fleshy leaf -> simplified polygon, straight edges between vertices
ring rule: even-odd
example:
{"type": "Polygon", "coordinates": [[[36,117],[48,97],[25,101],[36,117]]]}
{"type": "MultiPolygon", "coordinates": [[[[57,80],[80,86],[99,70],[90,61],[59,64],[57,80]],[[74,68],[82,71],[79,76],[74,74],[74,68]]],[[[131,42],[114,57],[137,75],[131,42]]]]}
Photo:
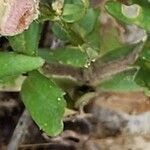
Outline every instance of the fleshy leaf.
{"type": "Polygon", "coordinates": [[[47,21],[48,20],[53,21],[57,20],[57,17],[54,11],[51,6],[52,5],[48,5],[50,4],[40,2],[39,10],[40,12],[38,19],[38,21],[42,22],[43,21],[47,21]]]}
{"type": "Polygon", "coordinates": [[[78,21],[84,16],[87,10],[88,6],[89,5],[88,0],[72,0],[74,1],[67,0],[69,1],[65,1],[63,9],[62,16],[61,15],[62,20],[66,22],[71,23],[78,21]]]}
{"type": "Polygon", "coordinates": [[[143,67],[145,67],[149,69],[150,69],[150,36],[145,43],[145,44],[142,51],[140,55],[140,60],[139,58],[138,64],[143,67]]]}
{"type": "Polygon", "coordinates": [[[141,53],[141,57],[143,60],[150,61],[150,37],[148,37],[147,42],[146,40],[145,44],[143,48],[143,51],[141,53]]]}
{"type": "Polygon", "coordinates": [[[71,29],[71,27],[67,24],[65,24],[61,22],[55,22],[52,27],[52,30],[56,37],[64,41],[70,42],[74,45],[79,45],[83,44],[84,41],[83,40],[79,34],[71,29]]]}
{"type": "Polygon", "coordinates": [[[86,36],[85,40],[88,46],[92,48],[94,50],[98,52],[100,51],[101,42],[100,35],[98,31],[95,30],[93,31],[89,34],[86,36]]]}
{"type": "Polygon", "coordinates": [[[103,24],[101,24],[100,31],[100,37],[101,45],[100,50],[101,54],[104,54],[112,50],[114,50],[123,46],[124,46],[121,41],[121,40],[120,31],[119,33],[117,26],[116,28],[112,22],[111,20],[110,22],[103,24]]]}
{"type": "Polygon", "coordinates": [[[143,68],[140,69],[135,79],[135,80],[137,83],[138,84],[144,88],[145,92],[149,97],[150,95],[150,77],[149,79],[150,70],[143,67],[143,68]]]}
{"type": "Polygon", "coordinates": [[[77,32],[83,37],[84,37],[94,30],[97,22],[98,17],[100,13],[101,12],[97,9],[89,8],[91,9],[88,9],[86,14],[81,20],[74,24],[74,27],[77,32]]]}
{"type": "Polygon", "coordinates": [[[2,77],[15,75],[28,72],[29,71],[31,71],[37,69],[43,65],[44,64],[44,60],[42,58],[38,57],[27,56],[25,55],[20,54],[16,54],[12,52],[0,52],[0,78],[2,77]]]}
{"type": "Polygon", "coordinates": [[[78,47],[67,47],[63,48],[59,48],[54,50],[48,50],[48,49],[46,50],[42,49],[39,51],[39,55],[48,61],[48,62],[53,63],[57,63],[73,66],[77,67],[81,67],[85,66],[88,61],[88,57],[86,53],[81,51],[78,47]]]}
{"type": "Polygon", "coordinates": [[[149,25],[150,19],[149,15],[150,13],[150,9],[149,4],[147,1],[147,5],[140,5],[136,3],[129,6],[119,3],[121,2],[113,1],[112,0],[107,2],[105,7],[108,12],[114,17],[119,20],[127,24],[134,24],[142,28],[143,28],[149,32],[150,32],[150,23],[149,25]]]}
{"type": "Polygon", "coordinates": [[[27,78],[23,84],[21,92],[21,96],[24,103],[27,109],[30,113],[33,119],[37,124],[41,130],[45,131],[48,135],[53,136],[55,136],[60,133],[63,129],[63,124],[62,120],[65,109],[65,105],[66,105],[65,101],[63,97],[64,93],[55,83],[53,80],[47,78],[38,72],[36,71],[30,73],[28,78],[27,78]]]}
{"type": "Polygon", "coordinates": [[[126,56],[131,53],[134,49],[134,46],[123,46],[125,47],[121,47],[114,50],[108,52],[101,56],[99,60],[100,60],[100,62],[104,63],[112,61],[126,56]]]}
{"type": "Polygon", "coordinates": [[[139,91],[141,91],[144,89],[138,85],[134,80],[137,73],[138,69],[134,68],[133,69],[127,70],[123,72],[113,76],[111,78],[101,82],[100,85],[100,89],[108,91],[123,92],[139,91]]]}
{"type": "Polygon", "coordinates": [[[15,52],[21,53],[29,55],[35,55],[37,51],[40,37],[40,30],[41,32],[40,24],[39,24],[35,22],[34,22],[30,25],[29,29],[20,34],[16,35],[17,36],[8,37],[8,39],[10,43],[10,44],[15,52]]]}

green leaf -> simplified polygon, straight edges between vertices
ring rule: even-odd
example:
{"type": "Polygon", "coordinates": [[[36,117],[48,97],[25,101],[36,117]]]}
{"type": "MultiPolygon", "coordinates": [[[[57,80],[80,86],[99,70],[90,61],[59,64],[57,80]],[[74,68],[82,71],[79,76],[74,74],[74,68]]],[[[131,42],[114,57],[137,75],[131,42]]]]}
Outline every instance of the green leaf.
{"type": "Polygon", "coordinates": [[[144,48],[143,46],[143,51],[141,53],[141,55],[140,55],[143,60],[150,61],[150,35],[145,43],[144,48]]]}
{"type": "Polygon", "coordinates": [[[99,86],[100,89],[107,91],[123,92],[139,91],[143,91],[143,88],[136,83],[135,80],[134,80],[138,70],[137,68],[133,68],[133,69],[128,70],[113,76],[111,78],[101,82],[99,86]]]}
{"type": "Polygon", "coordinates": [[[100,51],[101,41],[100,37],[100,33],[97,31],[95,30],[93,31],[89,34],[86,36],[85,40],[86,44],[94,50],[98,52],[100,51]]]}
{"type": "Polygon", "coordinates": [[[121,42],[120,37],[120,33],[119,35],[118,28],[113,26],[115,25],[112,23],[107,23],[105,24],[101,24],[100,33],[100,37],[101,45],[100,50],[101,54],[103,54],[115,49],[119,48],[123,46],[124,46],[121,42]]]}
{"type": "Polygon", "coordinates": [[[52,63],[56,63],[68,65],[76,67],[82,67],[86,65],[88,61],[88,58],[86,53],[81,51],[81,49],[77,47],[63,47],[65,48],[60,48],[52,50],[48,50],[47,48],[47,50],[41,49],[39,51],[39,55],[45,59],[48,61],[46,62],[52,63]]]}
{"type": "Polygon", "coordinates": [[[74,45],[79,45],[83,44],[84,41],[83,40],[79,34],[71,29],[71,27],[67,24],[60,22],[55,22],[52,27],[52,30],[55,36],[60,39],[67,42],[69,41],[70,42],[74,45]]]}
{"type": "Polygon", "coordinates": [[[91,44],[95,44],[93,43],[86,43],[81,46],[82,52],[83,50],[86,54],[88,59],[87,58],[88,63],[87,61],[86,65],[83,66],[88,67],[90,67],[88,66],[92,63],[90,62],[94,62],[98,57],[99,59],[99,55],[98,50],[96,46],[95,47],[91,44]]]}
{"type": "MultiPolygon", "coordinates": [[[[110,0],[112,1],[108,1],[105,6],[107,11],[114,17],[119,20],[127,24],[134,24],[142,28],[143,28],[149,32],[150,32],[150,23],[149,25],[150,19],[149,15],[150,13],[150,7],[148,2],[147,0],[147,5],[140,5],[136,3],[136,4],[128,6],[125,5],[120,3],[121,2],[114,1],[110,0]]],[[[144,3],[146,2],[145,0],[144,3]]],[[[142,4],[142,1],[141,2],[142,4]]]]}
{"type": "Polygon", "coordinates": [[[52,27],[52,30],[55,36],[60,39],[64,41],[67,41],[72,39],[67,30],[62,26],[61,25],[60,23],[55,22],[52,27]]]}
{"type": "Polygon", "coordinates": [[[41,25],[35,22],[34,22],[30,25],[29,29],[20,34],[16,35],[17,36],[8,37],[8,39],[10,43],[10,44],[15,52],[21,53],[29,55],[35,55],[37,52],[40,36],[41,27],[40,27],[41,25]]]}
{"type": "Polygon", "coordinates": [[[147,93],[149,97],[150,95],[150,80],[149,76],[150,74],[150,70],[143,67],[143,68],[140,69],[135,79],[135,80],[137,83],[138,84],[144,88],[146,95],[147,93]]]}
{"type": "Polygon", "coordinates": [[[134,49],[135,46],[123,46],[125,47],[118,48],[114,50],[110,51],[106,53],[100,57],[100,61],[103,63],[109,62],[117,59],[122,58],[126,56],[131,53],[134,49]]]}
{"type": "Polygon", "coordinates": [[[141,0],[143,1],[137,0],[129,0],[129,4],[131,5],[132,4],[138,4],[145,7],[149,8],[150,7],[149,4],[148,0],[141,0]]]}
{"type": "Polygon", "coordinates": [[[63,124],[62,119],[64,112],[64,110],[66,105],[65,101],[63,97],[64,93],[54,82],[53,80],[47,78],[41,74],[35,71],[30,73],[28,78],[27,78],[23,84],[21,92],[21,96],[24,103],[26,107],[29,111],[33,119],[41,129],[51,136],[55,136],[60,133],[63,129],[63,124]]]}
{"type": "Polygon", "coordinates": [[[40,2],[39,10],[40,12],[38,19],[38,21],[42,22],[50,20],[50,21],[54,21],[57,20],[57,17],[54,10],[52,9],[51,5],[45,4],[47,3],[42,3],[40,2]]]}
{"type": "Polygon", "coordinates": [[[150,70],[149,70],[145,68],[141,68],[138,73],[136,79],[137,83],[138,83],[142,86],[149,87],[150,89],[150,77],[149,79],[150,70]]]}
{"type": "Polygon", "coordinates": [[[89,4],[88,0],[66,0],[64,4],[63,11],[61,17],[62,20],[66,22],[71,23],[75,22],[81,19],[85,14],[89,5],[89,4]]]}
{"type": "Polygon", "coordinates": [[[137,63],[142,67],[145,67],[150,69],[150,37],[148,37],[147,41],[146,41],[142,51],[140,54],[140,58],[137,63]]]}
{"type": "Polygon", "coordinates": [[[5,92],[9,91],[7,92],[20,92],[21,86],[26,77],[24,76],[6,76],[2,78],[0,78],[0,91],[3,92],[3,91],[5,92]]]}
{"type": "Polygon", "coordinates": [[[12,52],[0,52],[0,78],[7,76],[10,76],[19,74],[23,73],[37,69],[43,65],[44,64],[44,60],[42,58],[38,57],[27,56],[25,55],[20,54],[16,54],[12,52]]]}
{"type": "Polygon", "coordinates": [[[98,17],[100,13],[100,11],[101,10],[97,9],[90,8],[89,10],[88,8],[86,15],[80,20],[78,21],[80,22],[76,22],[73,27],[74,27],[75,30],[83,37],[87,36],[88,34],[94,30],[97,22],[98,17]]]}
{"type": "Polygon", "coordinates": [[[71,23],[79,20],[83,17],[84,11],[83,7],[84,6],[80,5],[75,4],[77,5],[73,4],[65,4],[63,10],[62,19],[66,22],[67,22],[71,23]]]}

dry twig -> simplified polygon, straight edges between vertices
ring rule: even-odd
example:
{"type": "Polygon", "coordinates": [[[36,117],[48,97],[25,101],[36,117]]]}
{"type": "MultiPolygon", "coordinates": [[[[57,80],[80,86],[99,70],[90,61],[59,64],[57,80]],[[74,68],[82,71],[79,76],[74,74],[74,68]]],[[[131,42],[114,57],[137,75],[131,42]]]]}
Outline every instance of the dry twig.
{"type": "Polygon", "coordinates": [[[31,119],[29,114],[26,109],[25,111],[24,109],[24,111],[21,116],[17,124],[13,134],[7,147],[7,150],[18,150],[19,145],[23,139],[23,138],[26,134],[29,126],[31,122],[31,119]]]}

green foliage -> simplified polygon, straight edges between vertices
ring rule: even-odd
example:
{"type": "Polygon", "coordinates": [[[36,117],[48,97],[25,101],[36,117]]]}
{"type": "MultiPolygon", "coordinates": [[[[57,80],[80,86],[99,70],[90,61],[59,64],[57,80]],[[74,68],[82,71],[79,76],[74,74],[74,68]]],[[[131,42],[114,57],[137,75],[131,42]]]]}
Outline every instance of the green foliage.
{"type": "Polygon", "coordinates": [[[63,97],[64,93],[55,83],[54,81],[45,77],[41,74],[36,71],[35,72],[31,72],[28,77],[23,84],[21,92],[21,96],[23,101],[25,105],[28,109],[32,116],[34,120],[42,130],[46,132],[48,135],[53,136],[54,136],[61,132],[63,128],[62,118],[63,116],[65,105],[65,101],[63,97]]]}
{"type": "Polygon", "coordinates": [[[108,52],[119,48],[125,45],[122,43],[121,42],[119,33],[117,28],[110,24],[106,24],[102,26],[101,29],[100,35],[101,45],[100,50],[102,54],[104,54],[108,52]]]}
{"type": "Polygon", "coordinates": [[[39,51],[39,55],[41,55],[41,57],[42,57],[50,63],[56,63],[68,65],[76,67],[82,67],[86,65],[88,61],[88,58],[85,52],[81,51],[81,49],[77,47],[63,47],[65,48],[53,49],[54,50],[46,49],[40,49],[39,51]]]}
{"type": "Polygon", "coordinates": [[[55,22],[53,25],[52,30],[55,35],[55,36],[64,41],[70,42],[74,45],[83,44],[84,42],[84,41],[80,35],[73,30],[71,29],[70,25],[64,24],[66,23],[59,22],[55,22]]]}
{"type": "Polygon", "coordinates": [[[76,31],[83,37],[86,37],[89,33],[93,31],[97,22],[98,16],[99,18],[100,11],[97,9],[89,8],[91,9],[88,9],[86,14],[84,15],[86,16],[74,24],[74,26],[73,26],[76,31]]]}
{"type": "MultiPolygon", "coordinates": [[[[8,48],[4,48],[0,53],[0,87],[9,87],[6,85],[12,85],[17,82],[17,91],[22,85],[21,96],[26,108],[30,113],[33,119],[38,124],[39,128],[51,136],[57,136],[63,129],[63,119],[66,106],[71,107],[68,109],[74,109],[74,102],[69,95],[75,89],[80,89],[86,85],[97,90],[121,92],[144,91],[146,95],[150,95],[150,80],[149,76],[150,72],[150,39],[149,35],[150,29],[150,3],[146,0],[129,0],[127,5],[115,0],[110,0],[105,3],[103,8],[89,6],[89,0],[67,0],[63,1],[43,0],[39,6],[39,16],[37,20],[31,24],[29,28],[22,33],[11,37],[5,37],[7,38],[12,49],[8,48]],[[136,25],[144,29],[147,33],[148,37],[146,41],[143,39],[144,46],[142,51],[134,51],[135,46],[140,49],[142,44],[128,44],[122,41],[123,32],[126,24],[136,25]],[[54,44],[53,49],[42,43],[54,37],[60,39],[62,44],[54,44]],[[64,90],[68,95],[65,102],[64,96],[64,90]],[[46,32],[51,32],[51,37],[46,37],[49,36],[46,32]],[[46,29],[44,28],[47,24],[51,24],[46,29]],[[21,76],[21,81],[16,79],[21,76]],[[75,80],[69,80],[72,76],[75,80]],[[56,78],[57,74],[60,78],[56,78]],[[108,14],[113,17],[108,17],[108,14]],[[41,38],[40,44],[38,43],[41,38]]],[[[77,91],[82,95],[90,93],[82,91],[77,91]]]]}
{"type": "MultiPolygon", "coordinates": [[[[72,24],[68,24],[61,22],[55,22],[52,29],[55,35],[62,40],[66,41],[70,41],[72,43],[76,45],[84,43],[84,39],[90,33],[94,30],[96,25],[99,14],[99,10],[90,8],[87,12],[84,18],[80,20],[79,21],[72,24]]],[[[79,13],[78,16],[80,16],[79,13]]],[[[88,41],[88,37],[87,39],[86,39],[88,41]]],[[[97,34],[96,36],[98,36],[97,34]]]]}
{"type": "Polygon", "coordinates": [[[90,47],[95,51],[99,52],[100,50],[101,45],[100,34],[97,34],[97,31],[95,30],[93,31],[89,34],[86,36],[85,41],[86,45],[89,47],[90,47]]]}
{"type": "Polygon", "coordinates": [[[133,69],[128,70],[120,73],[111,77],[105,81],[102,81],[99,86],[100,89],[108,91],[123,92],[139,91],[143,91],[143,88],[136,83],[135,81],[135,77],[137,73],[137,68],[133,68],[133,69]]]}
{"type": "Polygon", "coordinates": [[[150,13],[150,8],[148,0],[146,4],[146,1],[140,2],[140,4],[145,3],[144,5],[140,5],[136,3],[131,4],[133,5],[127,6],[126,5],[119,3],[121,2],[111,0],[107,2],[106,6],[105,6],[107,11],[113,16],[117,19],[123,22],[123,23],[132,24],[138,25],[140,27],[146,29],[149,33],[150,31],[150,23],[149,25],[150,19],[149,15],[150,13]]]}
{"type": "Polygon", "coordinates": [[[18,53],[21,53],[29,55],[36,55],[38,49],[38,45],[40,37],[41,29],[41,25],[35,22],[33,22],[27,31],[24,32],[18,35],[12,37],[8,37],[8,39],[14,51],[18,53]]]}
{"type": "Polygon", "coordinates": [[[12,52],[6,53],[8,52],[0,52],[0,78],[2,77],[16,75],[37,69],[41,67],[44,63],[44,60],[42,58],[38,57],[33,57],[20,54],[17,54],[12,52]]]}
{"type": "Polygon", "coordinates": [[[125,56],[126,56],[133,51],[134,47],[135,46],[123,46],[125,47],[121,47],[114,50],[110,51],[105,54],[101,56],[100,60],[103,64],[104,63],[115,60],[119,58],[121,58],[125,56]]]}
{"type": "Polygon", "coordinates": [[[140,58],[146,61],[150,61],[150,37],[148,37],[147,41],[146,41],[144,46],[143,51],[142,51],[140,56],[142,57],[140,58]]]}
{"type": "Polygon", "coordinates": [[[82,5],[76,4],[65,4],[63,10],[62,16],[62,20],[65,20],[63,21],[71,23],[74,22],[80,20],[84,14],[84,10],[82,5]],[[81,13],[82,15],[81,16],[77,14],[81,13]]]}
{"type": "Polygon", "coordinates": [[[64,3],[63,11],[61,16],[62,20],[66,22],[71,23],[75,22],[81,19],[85,14],[87,10],[88,4],[88,0],[66,0],[64,3]]]}
{"type": "Polygon", "coordinates": [[[39,9],[40,13],[40,14],[38,18],[39,21],[42,22],[49,20],[54,20],[52,21],[57,20],[57,16],[56,16],[54,11],[50,5],[46,3],[41,3],[40,1],[40,8],[39,6],[40,11],[39,9]]]}

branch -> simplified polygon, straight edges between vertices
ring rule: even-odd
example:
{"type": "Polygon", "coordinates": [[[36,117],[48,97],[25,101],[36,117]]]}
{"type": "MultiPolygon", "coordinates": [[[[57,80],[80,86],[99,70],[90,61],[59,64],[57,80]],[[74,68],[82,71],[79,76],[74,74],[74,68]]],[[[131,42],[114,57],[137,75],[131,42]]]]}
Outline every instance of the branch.
{"type": "Polygon", "coordinates": [[[22,140],[26,133],[31,122],[31,119],[29,113],[25,110],[22,114],[17,124],[13,134],[7,147],[7,150],[17,150],[22,140]]]}

